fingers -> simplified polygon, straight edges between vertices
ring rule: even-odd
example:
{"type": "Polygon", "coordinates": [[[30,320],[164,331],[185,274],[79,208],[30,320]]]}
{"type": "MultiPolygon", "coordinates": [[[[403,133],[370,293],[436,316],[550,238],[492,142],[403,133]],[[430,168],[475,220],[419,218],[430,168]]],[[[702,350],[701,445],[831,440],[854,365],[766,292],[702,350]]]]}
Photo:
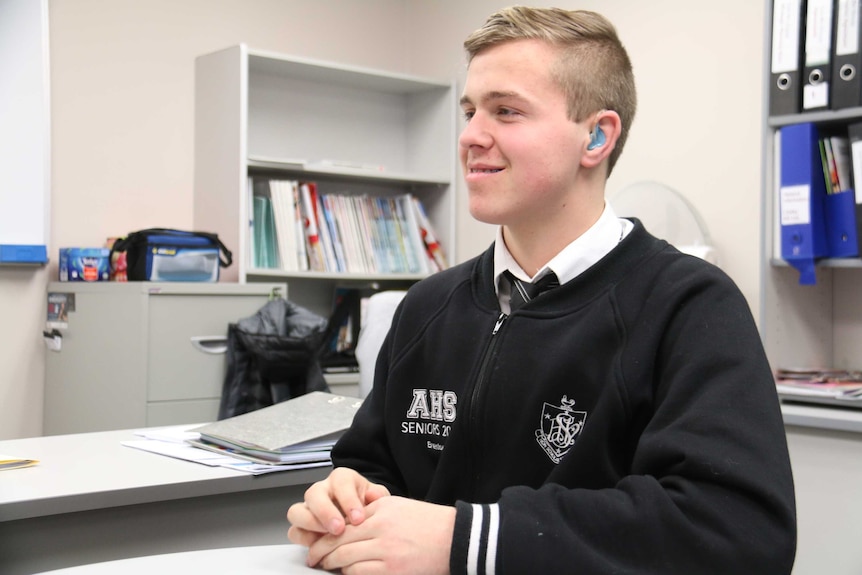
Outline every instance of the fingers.
{"type": "Polygon", "coordinates": [[[293,526],[304,531],[322,534],[327,532],[316,516],[315,516],[304,502],[301,502],[291,505],[287,512],[287,521],[293,526]]]}
{"type": "Polygon", "coordinates": [[[430,575],[441,575],[449,572],[450,552],[456,512],[454,507],[433,504],[396,497],[386,497],[369,504],[366,508],[367,518],[361,525],[348,525],[341,535],[326,534],[321,536],[308,547],[307,564],[313,567],[321,567],[327,570],[340,569],[344,575],[382,573],[391,575],[420,573],[430,575]]]}
{"type": "Polygon", "coordinates": [[[292,525],[288,530],[287,536],[289,541],[294,544],[306,547],[310,547],[318,541],[324,534],[314,531],[309,531],[296,526],[297,525],[292,525]]]}
{"type": "MultiPolygon", "coordinates": [[[[336,468],[327,478],[314,484],[306,491],[304,502],[292,505],[288,511],[287,518],[292,525],[306,532],[337,535],[343,533],[347,523],[358,525],[365,519],[365,505],[389,494],[388,490],[383,486],[371,483],[355,471],[345,468],[336,468]]],[[[306,537],[305,533],[300,537],[306,537]]]]}
{"type": "Polygon", "coordinates": [[[346,524],[345,517],[352,522],[357,521],[361,522],[364,517],[363,510],[363,499],[366,488],[367,480],[354,471],[344,468],[336,468],[324,482],[311,488],[306,492],[305,503],[326,531],[331,534],[338,535],[342,533],[346,524]]]}
{"type": "Polygon", "coordinates": [[[322,549],[316,549],[312,547],[309,551],[308,564],[330,571],[342,570],[343,573],[352,573],[358,569],[358,565],[362,565],[364,574],[371,571],[385,573],[384,566],[379,548],[373,540],[360,540],[337,546],[322,554],[322,549]]]}

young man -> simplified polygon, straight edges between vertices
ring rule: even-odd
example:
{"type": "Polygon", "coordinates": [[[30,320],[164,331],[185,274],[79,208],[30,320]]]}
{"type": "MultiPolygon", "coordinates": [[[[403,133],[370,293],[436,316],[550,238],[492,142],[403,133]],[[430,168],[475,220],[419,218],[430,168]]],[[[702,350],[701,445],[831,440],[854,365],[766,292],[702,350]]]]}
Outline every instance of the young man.
{"type": "Polygon", "coordinates": [[[794,494],[785,437],[771,372],[746,301],[725,273],[650,236],[638,221],[618,218],[604,200],[605,181],[619,154],[636,109],[631,65],[612,25],[596,13],[515,7],[496,13],[465,42],[470,62],[461,105],[467,122],[458,144],[473,217],[500,226],[495,244],[481,256],[415,284],[400,305],[378,360],[373,391],[332,454],[336,469],[288,511],[290,541],[309,547],[308,563],[352,573],[531,573],[789,574],[796,550],[794,494]],[[559,285],[535,296],[530,285],[550,281],[559,285]]]}

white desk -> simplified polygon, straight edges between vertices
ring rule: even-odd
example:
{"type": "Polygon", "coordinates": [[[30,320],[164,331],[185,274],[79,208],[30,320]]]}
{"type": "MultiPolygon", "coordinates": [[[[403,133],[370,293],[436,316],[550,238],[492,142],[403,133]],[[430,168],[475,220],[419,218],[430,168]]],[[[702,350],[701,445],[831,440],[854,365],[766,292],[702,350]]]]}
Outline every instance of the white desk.
{"type": "Polygon", "coordinates": [[[329,467],[254,476],[223,468],[214,468],[122,446],[119,442],[135,438],[133,432],[124,430],[0,441],[0,453],[41,460],[35,467],[0,472],[0,574],[16,575],[139,556],[205,549],[286,543],[287,522],[284,514],[291,503],[301,500],[307,486],[328,474],[329,467]]]}
{"type": "Polygon", "coordinates": [[[326,572],[307,567],[304,562],[306,553],[306,548],[292,545],[269,545],[265,546],[243,547],[194,551],[133,558],[79,566],[47,572],[43,575],[126,575],[181,574],[204,573],[208,575],[234,575],[238,573],[245,575],[320,575],[326,572]]]}

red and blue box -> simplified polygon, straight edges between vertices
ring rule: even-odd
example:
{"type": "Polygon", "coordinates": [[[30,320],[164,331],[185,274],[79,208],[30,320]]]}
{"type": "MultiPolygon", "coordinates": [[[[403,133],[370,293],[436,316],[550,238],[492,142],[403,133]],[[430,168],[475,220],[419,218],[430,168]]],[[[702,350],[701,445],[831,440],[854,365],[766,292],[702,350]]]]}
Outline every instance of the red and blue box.
{"type": "Polygon", "coordinates": [[[59,252],[59,282],[93,282],[110,280],[110,248],[61,248],[59,252]]]}

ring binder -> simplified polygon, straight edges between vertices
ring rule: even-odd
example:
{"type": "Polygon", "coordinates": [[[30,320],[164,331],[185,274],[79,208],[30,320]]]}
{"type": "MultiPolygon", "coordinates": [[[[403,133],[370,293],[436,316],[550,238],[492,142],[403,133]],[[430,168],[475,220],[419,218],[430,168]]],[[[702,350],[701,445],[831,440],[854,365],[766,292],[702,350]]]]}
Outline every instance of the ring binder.
{"type": "Polygon", "coordinates": [[[811,285],[816,283],[815,260],[828,255],[828,248],[825,227],[824,200],[826,193],[821,160],[818,128],[812,123],[802,123],[781,128],[780,182],[779,197],[781,228],[781,254],[783,259],[800,272],[800,284],[811,285]]]}
{"type": "Polygon", "coordinates": [[[834,36],[833,57],[833,84],[832,109],[840,109],[854,107],[862,105],[862,83],[858,80],[859,71],[862,66],[862,50],[859,46],[862,42],[862,26],[860,26],[860,13],[862,13],[862,0],[837,0],[836,4],[833,31],[834,36]]]}
{"type": "Polygon", "coordinates": [[[807,81],[803,87],[802,107],[804,111],[828,109],[830,100],[831,66],[833,28],[832,24],[833,14],[833,0],[807,0],[807,9],[806,24],[804,29],[805,45],[805,52],[804,75],[807,81]]]}
{"type": "Polygon", "coordinates": [[[771,51],[771,80],[769,113],[774,116],[799,113],[802,102],[801,78],[803,47],[801,40],[804,33],[804,0],[775,0],[773,8],[771,51]]]}

